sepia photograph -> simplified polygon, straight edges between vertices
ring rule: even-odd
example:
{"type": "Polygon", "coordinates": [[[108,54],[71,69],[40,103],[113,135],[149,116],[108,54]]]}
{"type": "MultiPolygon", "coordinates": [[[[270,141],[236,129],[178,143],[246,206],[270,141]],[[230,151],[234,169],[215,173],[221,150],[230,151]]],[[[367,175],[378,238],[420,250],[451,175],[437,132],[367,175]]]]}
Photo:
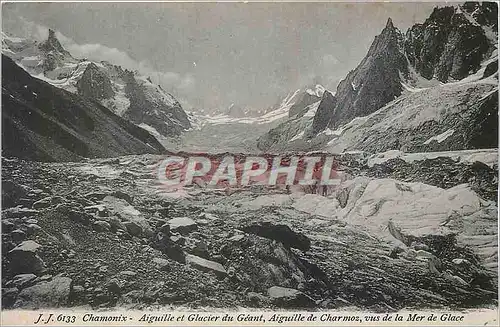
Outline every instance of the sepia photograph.
{"type": "Polygon", "coordinates": [[[2,2],[1,117],[1,295],[2,325],[267,325],[271,326],[389,324],[498,325],[498,2],[239,2],[2,2]]]}

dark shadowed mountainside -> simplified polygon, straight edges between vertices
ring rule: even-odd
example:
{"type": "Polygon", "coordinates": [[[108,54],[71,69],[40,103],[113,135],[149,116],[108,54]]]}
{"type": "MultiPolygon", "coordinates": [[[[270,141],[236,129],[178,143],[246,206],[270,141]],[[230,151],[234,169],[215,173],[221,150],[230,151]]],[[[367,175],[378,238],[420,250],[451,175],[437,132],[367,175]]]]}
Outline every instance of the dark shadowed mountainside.
{"type": "Polygon", "coordinates": [[[118,116],[98,103],[88,99],[55,87],[33,77],[14,63],[10,58],[2,55],[2,155],[42,161],[73,161],[83,158],[112,157],[129,154],[162,153],[165,149],[152,135],[130,122],[118,116]]]}

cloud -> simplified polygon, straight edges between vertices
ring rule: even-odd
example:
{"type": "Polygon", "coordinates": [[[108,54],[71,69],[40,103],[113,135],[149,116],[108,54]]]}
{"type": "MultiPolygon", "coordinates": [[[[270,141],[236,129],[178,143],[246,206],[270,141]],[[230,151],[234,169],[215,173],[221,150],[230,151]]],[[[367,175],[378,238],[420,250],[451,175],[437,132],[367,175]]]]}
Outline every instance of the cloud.
{"type": "Polygon", "coordinates": [[[95,61],[107,61],[113,64],[121,66],[127,69],[132,70],[151,77],[154,82],[159,84],[166,89],[183,96],[188,94],[194,90],[195,82],[194,76],[190,74],[182,74],[174,72],[164,72],[154,69],[151,64],[145,61],[137,61],[130,57],[127,53],[115,48],[111,48],[101,44],[77,44],[72,39],[68,38],[60,33],[55,33],[62,45],[75,57],[80,58],[86,58],[95,61]]]}
{"type": "Polygon", "coordinates": [[[331,54],[326,54],[322,57],[322,61],[321,62],[324,68],[329,69],[331,69],[339,63],[339,61],[336,57],[331,54]]]}
{"type": "Polygon", "coordinates": [[[80,45],[80,44],[64,42],[61,40],[62,45],[75,57],[80,58],[86,58],[90,60],[97,61],[108,61],[113,64],[121,66],[128,69],[137,70],[140,68],[143,68],[141,64],[134,60],[127,54],[115,48],[110,48],[106,46],[99,44],[86,44],[80,45]]]}

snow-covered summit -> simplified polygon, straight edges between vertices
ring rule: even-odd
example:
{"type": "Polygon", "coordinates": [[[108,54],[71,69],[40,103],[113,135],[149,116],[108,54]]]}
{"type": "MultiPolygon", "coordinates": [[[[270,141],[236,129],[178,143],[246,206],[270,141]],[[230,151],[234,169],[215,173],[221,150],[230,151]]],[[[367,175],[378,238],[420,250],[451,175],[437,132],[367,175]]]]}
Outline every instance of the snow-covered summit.
{"type": "Polygon", "coordinates": [[[152,83],[151,79],[135,71],[133,72],[105,61],[98,62],[85,59],[75,59],[59,42],[54,31],[49,30],[48,39],[42,42],[2,35],[2,52],[13,59],[20,66],[32,75],[62,89],[90,98],[100,103],[117,114],[125,117],[138,124],[147,124],[154,127],[158,132],[165,136],[171,136],[178,135],[191,127],[188,117],[177,100],[160,86],[152,83]]]}

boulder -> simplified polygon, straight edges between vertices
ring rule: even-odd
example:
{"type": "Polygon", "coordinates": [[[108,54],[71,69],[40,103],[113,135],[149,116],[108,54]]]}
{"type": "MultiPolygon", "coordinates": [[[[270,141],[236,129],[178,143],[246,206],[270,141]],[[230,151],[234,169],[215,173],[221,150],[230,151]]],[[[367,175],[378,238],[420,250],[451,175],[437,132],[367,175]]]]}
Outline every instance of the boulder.
{"type": "Polygon", "coordinates": [[[165,223],[160,226],[159,231],[165,234],[165,235],[169,235],[170,233],[170,225],[169,223],[165,223]]]}
{"type": "Polygon", "coordinates": [[[186,256],[186,263],[191,266],[199,270],[207,272],[212,272],[216,274],[217,276],[221,277],[225,277],[227,274],[227,272],[223,266],[219,263],[202,258],[194,255],[189,254],[187,255],[186,256]]]}
{"type": "Polygon", "coordinates": [[[93,223],[93,228],[98,232],[103,232],[108,231],[111,229],[111,225],[107,222],[106,221],[98,220],[93,223]]]}
{"type": "Polygon", "coordinates": [[[12,221],[5,219],[3,220],[2,221],[2,232],[4,233],[8,233],[15,229],[15,225],[12,221]]]}
{"type": "Polygon", "coordinates": [[[15,302],[18,294],[19,293],[19,289],[15,287],[11,287],[13,288],[2,288],[2,308],[8,308],[12,306],[15,302]]]}
{"type": "Polygon", "coordinates": [[[152,236],[153,232],[151,227],[146,219],[143,214],[125,200],[114,196],[106,196],[102,202],[110,212],[112,214],[120,218],[126,227],[129,232],[133,235],[139,235],[144,234],[144,236],[152,236]],[[132,229],[132,233],[130,230],[128,229],[132,229]],[[140,232],[138,227],[140,227],[140,232]]]}
{"type": "Polygon", "coordinates": [[[26,237],[26,233],[23,231],[19,229],[15,229],[17,230],[14,230],[10,233],[11,237],[14,242],[14,243],[18,244],[23,241],[26,237]]]}
{"type": "Polygon", "coordinates": [[[12,181],[6,180],[2,180],[1,184],[2,202],[2,207],[5,208],[16,206],[19,202],[20,199],[25,197],[27,193],[25,189],[20,185],[12,181]]]}
{"type": "Polygon", "coordinates": [[[170,226],[170,231],[175,232],[177,232],[181,234],[187,234],[191,232],[192,231],[197,230],[197,225],[195,221],[189,218],[185,217],[177,217],[179,218],[174,218],[169,220],[168,223],[170,226]]]}
{"type": "Polygon", "coordinates": [[[44,308],[66,307],[69,303],[68,302],[72,284],[72,280],[67,277],[60,277],[58,276],[47,282],[42,282],[30,287],[23,289],[19,294],[17,300],[14,305],[15,308],[33,309],[44,308]]]}
{"type": "Polygon", "coordinates": [[[208,258],[209,256],[208,247],[206,243],[206,242],[191,238],[186,238],[185,241],[184,248],[188,253],[196,255],[204,258],[208,258]]]}
{"type": "Polygon", "coordinates": [[[11,270],[15,273],[31,273],[38,274],[42,272],[45,267],[44,263],[40,257],[36,253],[41,246],[37,243],[33,241],[29,240],[23,242],[13,249],[8,252],[8,257],[10,261],[10,266],[11,270]]]}
{"type": "Polygon", "coordinates": [[[158,249],[164,253],[170,258],[180,263],[184,263],[186,262],[185,258],[185,254],[183,250],[180,245],[173,242],[171,240],[168,236],[163,233],[159,232],[156,236],[154,242],[154,247],[158,249]]]}
{"type": "Polygon", "coordinates": [[[119,275],[126,279],[133,277],[134,277],[138,274],[137,273],[133,271],[126,270],[121,272],[120,271],[119,275]]]}
{"type": "Polygon", "coordinates": [[[304,251],[309,251],[311,244],[311,240],[301,233],[297,233],[290,229],[287,225],[277,224],[276,225],[269,222],[260,222],[262,223],[257,223],[241,228],[244,232],[257,235],[259,236],[277,241],[283,244],[287,248],[295,248],[304,251]]]}
{"type": "Polygon", "coordinates": [[[170,267],[170,263],[168,260],[161,258],[156,257],[152,260],[155,265],[156,268],[160,270],[168,270],[169,265],[170,267]]]}
{"type": "Polygon", "coordinates": [[[310,297],[302,292],[296,289],[274,286],[268,289],[268,295],[272,303],[281,307],[292,308],[308,307],[312,307],[316,304],[314,300],[310,297]]]}
{"type": "Polygon", "coordinates": [[[38,231],[42,229],[39,225],[35,224],[29,224],[27,227],[26,231],[28,235],[35,235],[38,231]]]}
{"type": "Polygon", "coordinates": [[[23,289],[24,288],[32,285],[37,277],[36,275],[32,274],[21,274],[14,276],[14,277],[11,282],[11,285],[19,289],[23,289]]]}
{"type": "Polygon", "coordinates": [[[128,232],[132,235],[135,236],[139,236],[141,235],[143,231],[141,226],[136,222],[132,221],[126,221],[128,222],[124,222],[123,224],[128,232]]]}
{"type": "Polygon", "coordinates": [[[233,242],[237,242],[241,241],[245,239],[245,236],[242,234],[237,234],[233,236],[228,239],[228,241],[233,242]]]}
{"type": "Polygon", "coordinates": [[[52,197],[47,197],[45,198],[40,200],[33,203],[32,208],[35,209],[41,209],[50,207],[52,203],[52,197]]]}
{"type": "Polygon", "coordinates": [[[108,282],[106,286],[108,291],[113,294],[120,294],[121,292],[122,285],[121,284],[115,277],[108,282]]]}
{"type": "Polygon", "coordinates": [[[277,285],[290,288],[299,288],[301,284],[305,284],[312,283],[318,285],[322,285],[321,288],[326,289],[329,287],[330,283],[325,273],[313,263],[302,258],[296,253],[279,242],[250,234],[243,239],[237,242],[227,242],[219,249],[219,253],[225,259],[216,261],[223,262],[228,272],[234,268],[235,278],[242,281],[255,292],[266,292],[268,288],[277,285]]]}
{"type": "Polygon", "coordinates": [[[485,69],[483,74],[483,78],[489,77],[497,72],[498,72],[498,60],[495,60],[487,65],[485,69]]]}

